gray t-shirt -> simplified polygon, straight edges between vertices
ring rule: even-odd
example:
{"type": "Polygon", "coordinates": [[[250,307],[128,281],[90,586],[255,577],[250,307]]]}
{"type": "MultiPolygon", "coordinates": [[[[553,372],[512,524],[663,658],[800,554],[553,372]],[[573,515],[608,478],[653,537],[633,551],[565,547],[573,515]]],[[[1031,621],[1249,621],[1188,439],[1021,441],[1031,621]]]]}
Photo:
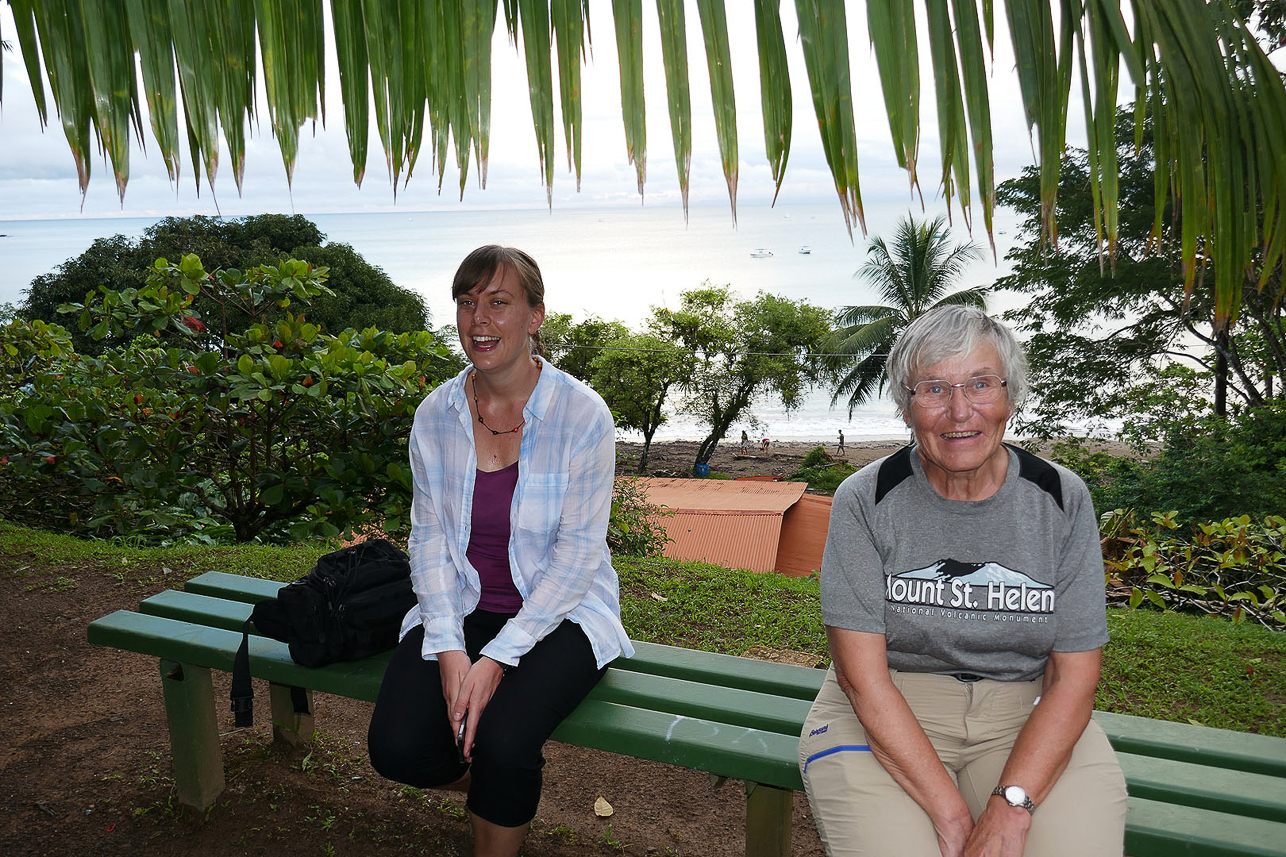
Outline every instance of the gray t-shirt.
{"type": "Polygon", "coordinates": [[[835,495],[821,575],[821,602],[825,625],[886,635],[889,667],[910,672],[969,673],[1004,681],[1029,680],[1042,675],[1049,652],[1088,651],[1107,643],[1104,573],[1095,514],[1088,490],[1075,473],[1008,444],[1010,463],[1004,484],[993,496],[978,502],[946,500],[929,485],[914,448],[909,447],[870,464],[843,482],[835,495]]]}

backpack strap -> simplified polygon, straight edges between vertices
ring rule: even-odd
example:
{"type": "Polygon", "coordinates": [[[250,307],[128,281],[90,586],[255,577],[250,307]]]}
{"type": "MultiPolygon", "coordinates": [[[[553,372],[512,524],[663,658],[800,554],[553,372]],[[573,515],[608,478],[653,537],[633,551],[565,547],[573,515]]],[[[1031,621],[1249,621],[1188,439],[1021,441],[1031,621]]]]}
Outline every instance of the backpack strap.
{"type": "Polygon", "coordinates": [[[290,690],[292,703],[295,713],[302,715],[310,715],[307,693],[304,688],[296,686],[290,686],[290,690]]]}
{"type": "Polygon", "coordinates": [[[236,728],[253,726],[253,690],[250,673],[248,645],[249,629],[253,622],[252,618],[244,622],[242,632],[243,638],[234,659],[230,696],[231,709],[234,714],[236,728]]]}

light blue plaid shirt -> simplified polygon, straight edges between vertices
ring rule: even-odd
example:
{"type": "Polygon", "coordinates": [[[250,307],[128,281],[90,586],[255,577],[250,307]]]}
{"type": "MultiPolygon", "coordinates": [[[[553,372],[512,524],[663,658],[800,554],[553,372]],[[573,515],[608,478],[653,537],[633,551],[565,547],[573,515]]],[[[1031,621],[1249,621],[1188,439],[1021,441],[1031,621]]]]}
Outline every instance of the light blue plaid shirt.
{"type": "MultiPolygon", "coordinates": [[[[599,667],[635,652],[620,621],[618,581],[606,543],[615,470],[614,423],[608,407],[592,389],[546,362],[523,412],[525,423],[519,451],[518,477],[510,512],[509,562],[514,583],[524,604],[481,653],[503,664],[516,665],[523,655],[567,618],[580,625],[591,643],[599,667]]],[[[471,367],[431,392],[417,408],[408,447],[414,485],[409,548],[412,582],[419,603],[403,618],[401,637],[418,625],[424,626],[423,657],[434,660],[439,652],[465,649],[462,618],[476,609],[481,593],[479,575],[467,558],[477,460],[465,385],[471,367]]]]}

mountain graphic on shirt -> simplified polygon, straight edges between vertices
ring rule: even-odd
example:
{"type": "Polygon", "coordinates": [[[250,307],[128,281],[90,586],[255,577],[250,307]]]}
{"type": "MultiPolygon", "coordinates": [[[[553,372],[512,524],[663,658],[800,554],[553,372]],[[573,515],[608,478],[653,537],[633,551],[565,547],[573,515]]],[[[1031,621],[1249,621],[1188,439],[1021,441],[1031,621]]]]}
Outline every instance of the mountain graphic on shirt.
{"type": "Polygon", "coordinates": [[[1030,588],[1046,589],[1048,585],[1034,579],[1025,573],[1011,569],[994,562],[972,563],[946,558],[925,567],[898,573],[893,576],[901,579],[958,580],[965,584],[975,586],[985,586],[995,583],[1016,587],[1026,584],[1030,588]]]}
{"type": "Polygon", "coordinates": [[[972,563],[946,558],[924,567],[888,575],[885,579],[885,600],[899,609],[910,607],[935,607],[998,613],[1029,614],[1053,614],[1056,595],[1054,587],[1034,579],[1025,573],[1008,568],[996,562],[972,563]]]}

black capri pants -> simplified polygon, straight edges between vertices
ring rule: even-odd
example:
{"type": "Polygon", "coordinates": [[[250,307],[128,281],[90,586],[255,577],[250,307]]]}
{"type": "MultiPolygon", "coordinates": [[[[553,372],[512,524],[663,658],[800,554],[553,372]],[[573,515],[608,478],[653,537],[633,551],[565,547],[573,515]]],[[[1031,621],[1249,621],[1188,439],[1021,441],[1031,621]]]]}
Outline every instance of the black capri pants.
{"type": "MultiPolygon", "coordinates": [[[[544,760],[542,746],[559,724],[575,709],[607,670],[598,668],[589,640],[577,623],[565,620],[521,658],[520,665],[504,675],[477,724],[467,805],[470,811],[487,822],[506,827],[524,826],[535,817],[540,797],[544,760]]],[[[401,640],[385,673],[367,736],[371,764],[382,777],[419,788],[441,787],[459,780],[470,766],[460,762],[443,692],[438,661],[422,658],[423,627],[416,627],[401,640]]],[[[463,628],[467,654],[473,663],[512,615],[477,611],[464,618],[463,628]]]]}

